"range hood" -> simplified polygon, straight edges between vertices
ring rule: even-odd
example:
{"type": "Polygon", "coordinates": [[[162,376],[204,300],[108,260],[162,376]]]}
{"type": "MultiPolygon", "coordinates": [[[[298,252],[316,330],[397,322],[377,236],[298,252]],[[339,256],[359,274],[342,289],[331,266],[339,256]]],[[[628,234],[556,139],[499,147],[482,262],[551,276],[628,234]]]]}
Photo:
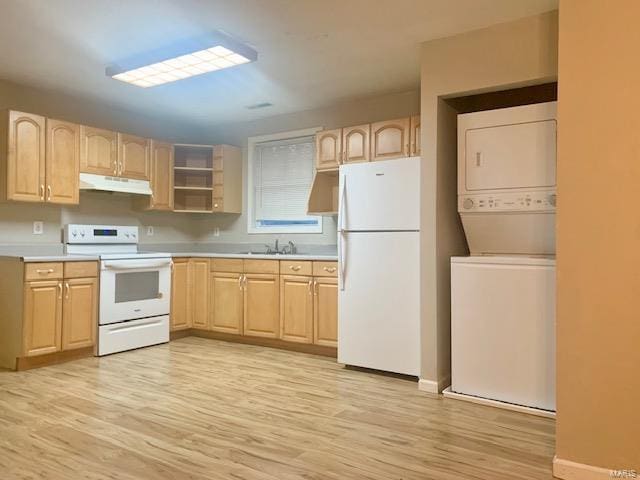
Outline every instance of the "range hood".
{"type": "Polygon", "coordinates": [[[80,190],[94,190],[115,192],[135,194],[146,195],[151,195],[152,191],[150,187],[150,182],[145,180],[132,179],[84,173],[80,173],[80,190]]]}

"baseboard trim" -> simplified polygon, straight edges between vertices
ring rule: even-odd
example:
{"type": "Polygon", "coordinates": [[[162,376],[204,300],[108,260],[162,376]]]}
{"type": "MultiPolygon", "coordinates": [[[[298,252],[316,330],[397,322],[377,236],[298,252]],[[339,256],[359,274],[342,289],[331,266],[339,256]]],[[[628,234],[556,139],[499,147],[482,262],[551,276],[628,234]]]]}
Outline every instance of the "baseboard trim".
{"type": "Polygon", "coordinates": [[[30,357],[18,357],[16,360],[16,371],[21,371],[46,366],[62,363],[70,361],[94,356],[94,346],[66,351],[30,357]]]}
{"type": "Polygon", "coordinates": [[[325,356],[335,358],[337,357],[337,348],[325,346],[309,344],[290,342],[279,339],[247,336],[197,329],[191,329],[187,330],[175,331],[171,333],[171,339],[193,336],[231,342],[276,348],[286,350],[325,356]]]}
{"type": "Polygon", "coordinates": [[[424,379],[419,379],[418,384],[419,390],[424,391],[430,393],[438,394],[443,392],[443,390],[449,386],[451,382],[449,375],[439,381],[435,381],[424,379]]]}
{"type": "Polygon", "coordinates": [[[561,459],[555,456],[553,460],[553,473],[554,477],[565,480],[601,480],[613,478],[613,471],[609,469],[579,463],[567,460],[561,459]]]}
{"type": "Polygon", "coordinates": [[[455,399],[492,407],[498,408],[549,418],[556,419],[556,414],[555,412],[529,407],[494,400],[453,392],[449,386],[443,391],[443,395],[447,398],[455,399]]]}

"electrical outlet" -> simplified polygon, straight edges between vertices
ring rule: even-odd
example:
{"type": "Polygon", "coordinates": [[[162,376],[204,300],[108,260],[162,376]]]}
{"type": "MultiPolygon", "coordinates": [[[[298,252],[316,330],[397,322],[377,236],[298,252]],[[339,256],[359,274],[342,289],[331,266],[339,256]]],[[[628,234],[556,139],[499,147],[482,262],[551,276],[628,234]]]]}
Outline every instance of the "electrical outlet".
{"type": "Polygon", "coordinates": [[[33,234],[36,235],[40,235],[44,233],[44,226],[43,221],[34,221],[33,224],[33,234]]]}
{"type": "Polygon", "coordinates": [[[154,227],[152,226],[147,226],[147,236],[153,236],[154,234],[154,227]]]}
{"type": "Polygon", "coordinates": [[[220,235],[220,229],[219,227],[215,227],[214,229],[213,236],[215,237],[219,237],[220,235]]]}

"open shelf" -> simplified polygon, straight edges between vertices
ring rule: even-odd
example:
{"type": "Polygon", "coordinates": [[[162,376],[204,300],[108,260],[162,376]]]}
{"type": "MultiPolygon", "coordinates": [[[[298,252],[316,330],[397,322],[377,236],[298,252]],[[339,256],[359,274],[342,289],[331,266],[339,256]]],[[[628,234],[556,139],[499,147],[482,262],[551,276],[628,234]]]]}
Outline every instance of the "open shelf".
{"type": "Polygon", "coordinates": [[[174,210],[178,212],[188,212],[192,213],[201,212],[212,212],[212,194],[211,189],[178,189],[180,188],[174,190],[174,210]]]}
{"type": "Polygon", "coordinates": [[[213,147],[211,146],[183,145],[174,145],[174,167],[177,169],[198,169],[209,170],[213,169],[213,147]]]}
{"type": "Polygon", "coordinates": [[[325,216],[337,215],[338,207],[338,169],[326,171],[316,171],[308,200],[308,206],[307,210],[309,215],[327,215],[325,216]]]}
{"type": "Polygon", "coordinates": [[[213,171],[213,168],[193,167],[175,166],[174,169],[178,171],[195,172],[209,172],[213,171]]]}
{"type": "Polygon", "coordinates": [[[181,186],[175,186],[174,189],[177,190],[181,190],[200,191],[213,191],[213,187],[201,187],[181,186]]]}

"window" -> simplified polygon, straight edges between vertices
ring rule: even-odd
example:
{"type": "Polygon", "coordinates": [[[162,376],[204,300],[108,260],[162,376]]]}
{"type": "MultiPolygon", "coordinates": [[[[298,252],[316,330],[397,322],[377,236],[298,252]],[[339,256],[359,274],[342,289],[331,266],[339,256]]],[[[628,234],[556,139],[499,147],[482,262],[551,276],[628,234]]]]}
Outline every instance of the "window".
{"type": "Polygon", "coordinates": [[[248,233],[322,233],[322,217],[306,215],[308,196],[313,179],[315,152],[315,132],[320,129],[312,129],[267,136],[250,138],[248,144],[248,200],[249,216],[248,233]]]}

